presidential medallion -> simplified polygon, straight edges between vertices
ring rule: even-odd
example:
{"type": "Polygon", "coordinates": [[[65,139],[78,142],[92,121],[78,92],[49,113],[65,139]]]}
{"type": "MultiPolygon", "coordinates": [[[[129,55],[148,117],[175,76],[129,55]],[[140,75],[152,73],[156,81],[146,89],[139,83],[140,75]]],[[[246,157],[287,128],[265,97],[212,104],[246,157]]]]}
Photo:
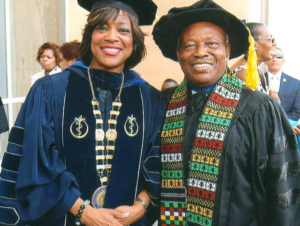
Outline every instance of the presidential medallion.
{"type": "Polygon", "coordinates": [[[134,118],[132,114],[131,116],[128,116],[126,121],[124,125],[124,129],[127,135],[131,137],[132,137],[136,136],[139,130],[139,127],[135,117],[134,118]]]}
{"type": "Polygon", "coordinates": [[[93,193],[91,202],[93,206],[93,207],[98,208],[96,209],[103,208],[104,206],[104,204],[106,192],[107,186],[102,186],[98,188],[97,188],[94,193],[93,193]]]}
{"type": "Polygon", "coordinates": [[[82,114],[79,118],[76,117],[70,127],[70,132],[73,137],[77,139],[81,139],[85,137],[88,133],[89,129],[87,122],[86,124],[86,119],[82,117],[82,114]]]}

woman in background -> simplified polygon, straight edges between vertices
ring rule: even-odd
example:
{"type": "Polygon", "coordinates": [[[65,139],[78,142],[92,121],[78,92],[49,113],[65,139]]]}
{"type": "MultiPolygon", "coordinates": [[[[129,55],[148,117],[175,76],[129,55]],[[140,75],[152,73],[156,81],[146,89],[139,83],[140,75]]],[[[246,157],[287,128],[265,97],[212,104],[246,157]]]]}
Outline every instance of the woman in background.
{"type": "Polygon", "coordinates": [[[39,47],[36,60],[41,66],[43,70],[31,76],[31,85],[33,85],[34,84],[36,80],[45,76],[50,75],[61,72],[61,70],[59,66],[58,67],[59,62],[59,58],[58,54],[59,50],[59,46],[56,44],[52,42],[46,42],[39,47]]]}
{"type": "MultiPolygon", "coordinates": [[[[273,48],[277,45],[269,30],[269,29],[265,24],[261,23],[248,23],[245,25],[249,28],[251,35],[255,41],[255,50],[257,57],[257,65],[259,65],[263,62],[271,59],[271,52],[273,48]]],[[[245,80],[246,72],[246,66],[248,58],[248,52],[246,52],[243,57],[238,60],[230,69],[237,77],[243,81],[245,80]]],[[[263,92],[268,93],[268,91],[264,75],[259,71],[258,72],[261,83],[258,89],[263,92]]]]}
{"type": "Polygon", "coordinates": [[[63,70],[70,66],[74,63],[79,59],[79,54],[80,42],[79,42],[76,40],[73,41],[64,43],[60,46],[59,51],[59,65],[62,71],[63,70]]]}

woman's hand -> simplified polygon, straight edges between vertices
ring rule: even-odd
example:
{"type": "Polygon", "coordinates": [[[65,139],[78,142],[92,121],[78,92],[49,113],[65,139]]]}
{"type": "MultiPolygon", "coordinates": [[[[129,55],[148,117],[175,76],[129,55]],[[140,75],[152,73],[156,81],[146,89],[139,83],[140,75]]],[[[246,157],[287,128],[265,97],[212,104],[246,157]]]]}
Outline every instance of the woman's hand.
{"type": "Polygon", "coordinates": [[[128,213],[130,214],[126,217],[124,217],[118,218],[116,215],[115,217],[117,221],[123,225],[129,225],[137,221],[143,217],[146,212],[146,211],[141,203],[137,202],[133,202],[135,203],[131,206],[121,206],[115,209],[116,210],[117,210],[124,213],[128,213]]]}
{"type": "MultiPolygon", "coordinates": [[[[103,208],[99,209],[94,208],[90,205],[86,205],[82,213],[80,218],[80,222],[84,223],[87,226],[123,226],[115,218],[120,219],[128,217],[128,213],[125,213],[117,210],[111,209],[107,209],[103,208]]],[[[82,198],[78,198],[71,208],[70,211],[74,216],[77,214],[83,202],[82,198]]]]}
{"type": "Polygon", "coordinates": [[[93,207],[89,205],[87,206],[86,206],[81,216],[80,221],[86,225],[87,226],[121,226],[123,225],[116,220],[117,219],[124,219],[128,217],[128,213],[125,213],[117,210],[111,209],[107,209],[103,208],[99,209],[93,208],[93,207]]]}

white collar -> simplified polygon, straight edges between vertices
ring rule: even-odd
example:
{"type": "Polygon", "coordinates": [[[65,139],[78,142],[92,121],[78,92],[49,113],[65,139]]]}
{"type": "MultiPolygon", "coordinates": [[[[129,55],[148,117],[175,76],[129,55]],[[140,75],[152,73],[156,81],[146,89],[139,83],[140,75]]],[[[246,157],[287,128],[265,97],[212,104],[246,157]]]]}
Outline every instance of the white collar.
{"type": "Polygon", "coordinates": [[[270,85],[271,78],[275,76],[279,81],[280,81],[282,73],[282,71],[281,69],[278,73],[274,74],[272,74],[272,73],[268,71],[267,74],[268,72],[268,80],[270,81],[268,81],[270,85]]]}
{"type": "Polygon", "coordinates": [[[278,77],[280,78],[282,73],[282,71],[281,69],[278,73],[274,74],[268,71],[268,75],[278,77]]]}

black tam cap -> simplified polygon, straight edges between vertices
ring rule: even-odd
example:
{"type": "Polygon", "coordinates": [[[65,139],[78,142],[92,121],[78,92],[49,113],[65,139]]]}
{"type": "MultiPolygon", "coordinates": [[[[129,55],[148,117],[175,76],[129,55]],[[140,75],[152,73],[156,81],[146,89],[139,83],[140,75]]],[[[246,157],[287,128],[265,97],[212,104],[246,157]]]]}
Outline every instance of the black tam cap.
{"type": "Polygon", "coordinates": [[[164,56],[177,62],[177,57],[176,52],[178,39],[185,28],[194,23],[201,22],[210,22],[222,28],[228,36],[231,47],[230,58],[238,57],[248,50],[249,45],[248,38],[248,31],[242,22],[236,17],[211,0],[201,0],[190,6],[170,9],[167,15],[163,16],[155,25],[153,31],[153,37],[155,42],[161,50],[164,56]]]}
{"type": "Polygon", "coordinates": [[[97,0],[78,0],[78,4],[85,9],[89,11],[90,11],[97,8],[112,7],[118,8],[127,12],[133,15],[139,19],[139,25],[151,25],[155,19],[157,8],[156,4],[151,0],[97,0]]]}

